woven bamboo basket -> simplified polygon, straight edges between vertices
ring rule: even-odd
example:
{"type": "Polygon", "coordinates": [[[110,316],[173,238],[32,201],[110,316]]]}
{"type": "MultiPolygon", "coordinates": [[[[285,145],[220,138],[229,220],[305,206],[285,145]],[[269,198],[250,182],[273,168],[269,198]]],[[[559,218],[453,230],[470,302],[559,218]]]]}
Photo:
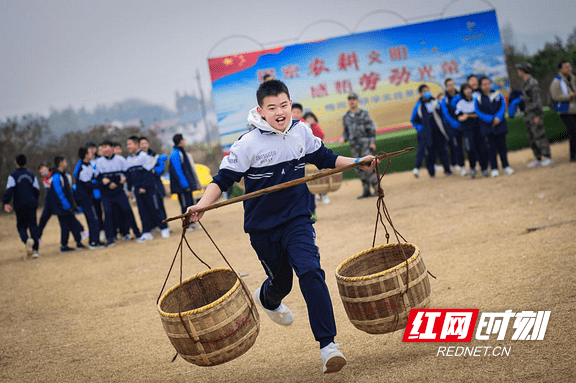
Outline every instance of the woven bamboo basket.
{"type": "Polygon", "coordinates": [[[339,265],[336,270],[336,276],[339,292],[348,317],[352,324],[357,328],[370,334],[381,334],[393,332],[405,327],[410,309],[423,309],[429,307],[431,290],[427,271],[418,248],[414,245],[406,243],[401,244],[395,243],[376,247],[355,255],[339,265]],[[406,292],[406,263],[402,247],[408,258],[408,289],[406,292]]]}
{"type": "Polygon", "coordinates": [[[259,316],[251,296],[242,285],[235,272],[227,268],[214,268],[198,274],[173,287],[164,294],[157,305],[165,331],[172,344],[180,356],[188,362],[201,366],[214,366],[234,359],[243,354],[254,344],[259,332],[259,316]],[[182,317],[180,319],[179,306],[182,317]]]}
{"type": "MultiPolygon", "coordinates": [[[[343,177],[342,173],[338,173],[329,176],[306,182],[308,188],[312,194],[326,194],[335,191],[339,189],[342,183],[343,177]]],[[[309,176],[317,173],[320,171],[315,165],[311,164],[307,164],[305,167],[305,176],[309,176]]]]}

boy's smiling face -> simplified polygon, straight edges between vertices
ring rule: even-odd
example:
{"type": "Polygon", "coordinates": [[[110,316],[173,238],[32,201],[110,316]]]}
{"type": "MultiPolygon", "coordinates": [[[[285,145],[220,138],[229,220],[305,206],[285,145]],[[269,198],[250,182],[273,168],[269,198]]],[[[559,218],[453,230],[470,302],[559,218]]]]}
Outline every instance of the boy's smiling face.
{"type": "Polygon", "coordinates": [[[287,94],[285,93],[281,93],[275,96],[265,96],[262,102],[262,106],[258,106],[257,110],[263,119],[267,121],[269,125],[275,129],[283,132],[289,125],[291,121],[291,114],[292,103],[287,94]]]}

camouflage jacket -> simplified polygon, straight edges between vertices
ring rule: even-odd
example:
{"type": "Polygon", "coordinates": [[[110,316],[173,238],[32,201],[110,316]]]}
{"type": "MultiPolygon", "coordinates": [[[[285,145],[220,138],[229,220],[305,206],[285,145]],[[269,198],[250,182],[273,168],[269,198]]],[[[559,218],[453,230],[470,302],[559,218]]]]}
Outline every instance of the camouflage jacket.
{"type": "Polygon", "coordinates": [[[537,80],[531,75],[523,84],[524,99],[525,107],[525,116],[532,115],[541,116],[543,113],[543,102],[539,85],[537,80]]]}
{"type": "Polygon", "coordinates": [[[342,137],[345,141],[349,141],[353,145],[359,145],[366,142],[370,145],[375,144],[376,128],[374,123],[368,112],[362,109],[358,109],[356,113],[352,113],[349,111],[343,116],[343,125],[344,129],[342,137]]]}

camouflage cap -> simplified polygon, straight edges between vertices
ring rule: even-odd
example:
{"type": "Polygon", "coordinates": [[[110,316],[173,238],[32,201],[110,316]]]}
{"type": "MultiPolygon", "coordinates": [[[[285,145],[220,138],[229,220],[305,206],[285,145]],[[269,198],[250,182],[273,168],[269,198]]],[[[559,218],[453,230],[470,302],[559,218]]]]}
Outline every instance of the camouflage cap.
{"type": "Polygon", "coordinates": [[[359,98],[357,94],[354,92],[350,92],[347,97],[349,99],[357,99],[359,98]]]}
{"type": "Polygon", "coordinates": [[[531,74],[533,73],[533,69],[531,64],[525,61],[522,62],[515,65],[516,69],[519,69],[526,73],[531,74]]]}

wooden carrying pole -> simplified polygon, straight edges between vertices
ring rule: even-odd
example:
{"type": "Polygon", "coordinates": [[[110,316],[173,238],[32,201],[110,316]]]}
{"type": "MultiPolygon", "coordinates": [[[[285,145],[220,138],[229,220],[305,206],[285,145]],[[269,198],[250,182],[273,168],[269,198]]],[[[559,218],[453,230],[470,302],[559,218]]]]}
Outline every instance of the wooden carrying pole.
{"type": "MultiPolygon", "coordinates": [[[[271,193],[314,180],[342,172],[353,169],[357,167],[370,165],[373,160],[366,160],[335,168],[323,170],[315,174],[259,190],[220,202],[212,204],[208,206],[194,211],[194,213],[199,213],[218,208],[257,197],[271,193]]],[[[375,157],[381,160],[387,158],[399,155],[414,150],[413,146],[399,151],[383,154],[375,157]]],[[[174,216],[163,220],[164,223],[183,218],[191,214],[185,213],[180,215],[174,216]]]]}

